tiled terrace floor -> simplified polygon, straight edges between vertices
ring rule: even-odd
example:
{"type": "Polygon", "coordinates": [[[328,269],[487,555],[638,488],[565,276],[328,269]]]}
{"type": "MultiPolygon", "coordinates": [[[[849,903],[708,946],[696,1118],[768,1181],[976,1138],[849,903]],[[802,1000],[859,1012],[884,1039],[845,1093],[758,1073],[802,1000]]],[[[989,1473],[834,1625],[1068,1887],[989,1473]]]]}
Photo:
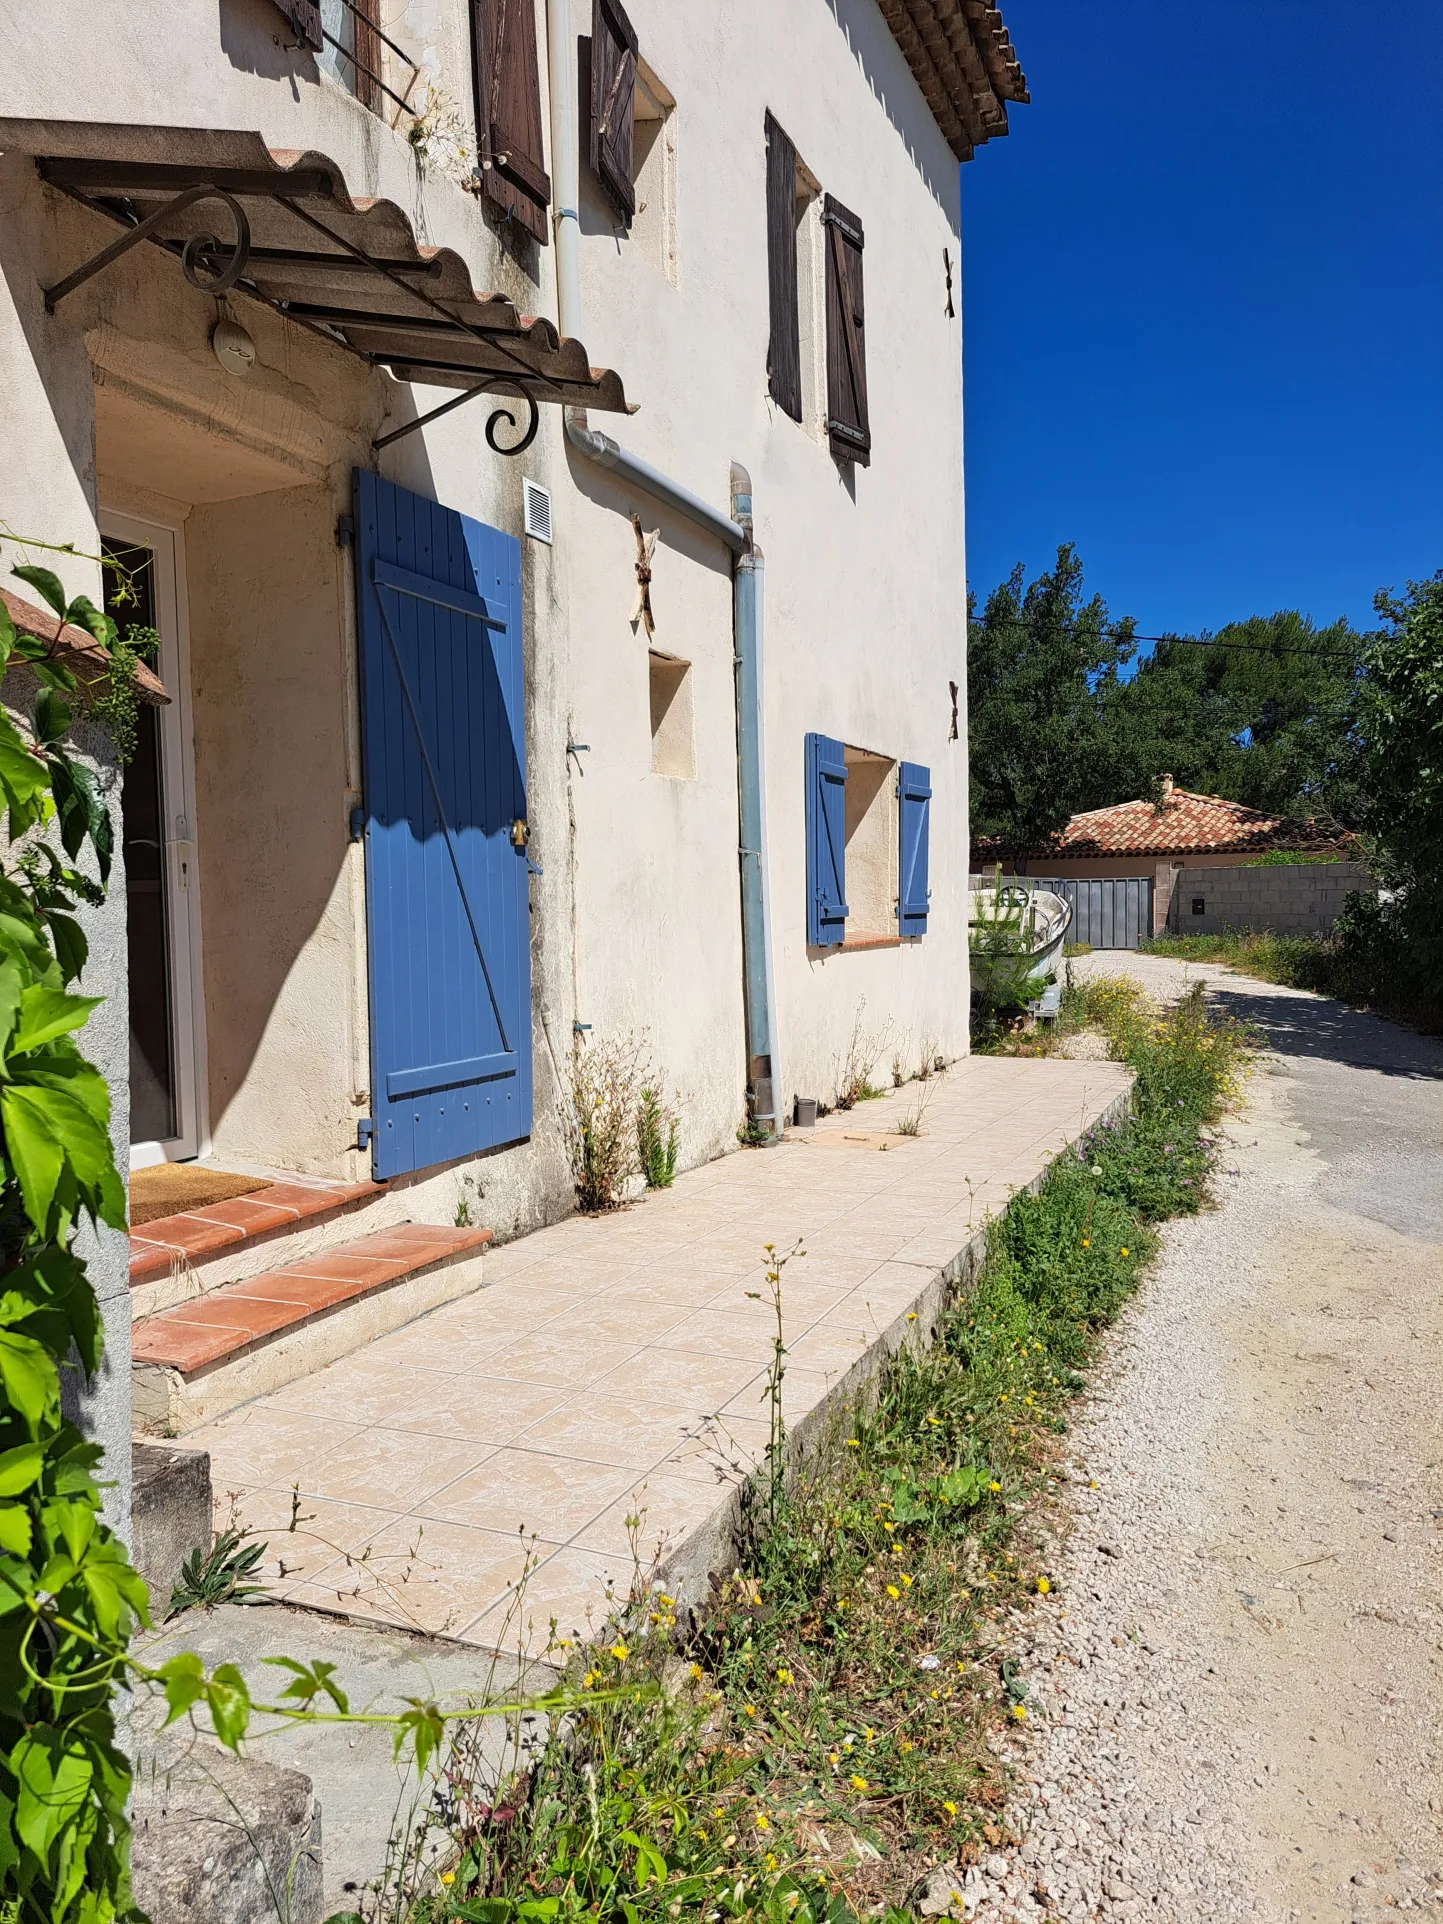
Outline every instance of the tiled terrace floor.
{"type": "Polygon", "coordinates": [[[187,1436],[186,1443],[211,1450],[218,1500],[234,1493],[242,1520],[270,1535],[270,1575],[288,1600],[494,1645],[501,1640],[523,1560],[522,1529],[533,1560],[523,1614],[543,1629],[553,1614],[564,1631],[605,1615],[606,1584],[630,1581],[627,1514],[642,1511],[642,1559],[702,1528],[766,1448],[764,1389],[772,1326],[771,1305],[747,1297],[762,1284],[764,1244],[805,1247],[785,1271],[786,1411],[795,1424],[917,1299],[985,1221],[1127,1087],[1126,1073],[1110,1063],[971,1058],[935,1082],[918,1139],[886,1133],[918,1102],[918,1084],[763,1152],[737,1153],[681,1176],[672,1190],[604,1218],[574,1217],[486,1256],[487,1287],[187,1436]],[[295,1487],[301,1523],[290,1532],[295,1487]],[[872,1146],[837,1141],[861,1133],[872,1146]]]}

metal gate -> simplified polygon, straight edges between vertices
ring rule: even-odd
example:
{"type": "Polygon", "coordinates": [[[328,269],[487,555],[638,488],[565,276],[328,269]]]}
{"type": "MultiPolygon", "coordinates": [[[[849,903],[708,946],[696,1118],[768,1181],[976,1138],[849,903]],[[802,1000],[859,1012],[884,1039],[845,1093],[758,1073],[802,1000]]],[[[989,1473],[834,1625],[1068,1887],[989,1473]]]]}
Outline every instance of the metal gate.
{"type": "MultiPolygon", "coordinates": [[[[1067,934],[1068,944],[1085,944],[1095,949],[1134,949],[1153,933],[1153,879],[1143,876],[1096,879],[1075,877],[1002,876],[1002,883],[1059,894],[1073,906],[1073,919],[1067,934]]],[[[993,886],[994,875],[982,874],[969,878],[973,889],[993,886]]]]}

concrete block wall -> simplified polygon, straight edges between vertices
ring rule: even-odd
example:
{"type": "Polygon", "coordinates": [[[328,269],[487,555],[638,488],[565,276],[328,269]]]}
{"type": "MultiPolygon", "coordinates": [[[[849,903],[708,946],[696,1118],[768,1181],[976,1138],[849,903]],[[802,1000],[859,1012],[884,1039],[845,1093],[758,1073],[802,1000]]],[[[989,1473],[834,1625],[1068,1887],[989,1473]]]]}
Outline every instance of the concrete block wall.
{"type": "Polygon", "coordinates": [[[1220,934],[1231,930],[1270,931],[1286,935],[1324,933],[1332,927],[1350,890],[1377,890],[1378,883],[1361,864],[1349,860],[1332,863],[1301,863],[1284,865],[1183,868],[1173,871],[1166,927],[1174,934],[1220,934]],[[1193,905],[1200,900],[1204,906],[1200,914],[1193,905]]]}

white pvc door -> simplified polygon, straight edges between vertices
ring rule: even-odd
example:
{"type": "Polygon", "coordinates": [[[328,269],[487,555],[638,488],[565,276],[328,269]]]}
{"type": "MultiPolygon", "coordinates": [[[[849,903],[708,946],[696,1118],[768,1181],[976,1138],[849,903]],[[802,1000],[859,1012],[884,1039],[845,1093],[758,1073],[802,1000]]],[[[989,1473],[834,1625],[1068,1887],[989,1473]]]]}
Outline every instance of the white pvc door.
{"type": "Polygon", "coordinates": [[[207,1129],[201,1097],[202,1011],[199,965],[199,911],[194,838],[194,785],[181,531],[126,515],[105,513],[100,520],[106,547],[124,562],[135,598],[117,599],[113,574],[107,570],[107,605],[116,622],[153,626],[161,637],[156,669],[172,700],[164,708],[141,704],[134,755],[124,770],[120,827],[127,899],[127,953],[130,1008],[131,1163],[133,1167],[197,1156],[207,1129]]]}

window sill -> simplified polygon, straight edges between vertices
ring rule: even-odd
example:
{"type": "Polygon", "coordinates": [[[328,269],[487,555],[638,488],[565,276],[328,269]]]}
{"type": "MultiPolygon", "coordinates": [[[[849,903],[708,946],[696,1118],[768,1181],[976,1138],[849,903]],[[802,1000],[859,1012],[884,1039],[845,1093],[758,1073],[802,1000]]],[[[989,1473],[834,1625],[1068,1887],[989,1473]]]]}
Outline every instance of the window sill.
{"type": "Polygon", "coordinates": [[[843,952],[898,948],[903,945],[899,936],[863,933],[847,935],[841,945],[843,952]]]}

